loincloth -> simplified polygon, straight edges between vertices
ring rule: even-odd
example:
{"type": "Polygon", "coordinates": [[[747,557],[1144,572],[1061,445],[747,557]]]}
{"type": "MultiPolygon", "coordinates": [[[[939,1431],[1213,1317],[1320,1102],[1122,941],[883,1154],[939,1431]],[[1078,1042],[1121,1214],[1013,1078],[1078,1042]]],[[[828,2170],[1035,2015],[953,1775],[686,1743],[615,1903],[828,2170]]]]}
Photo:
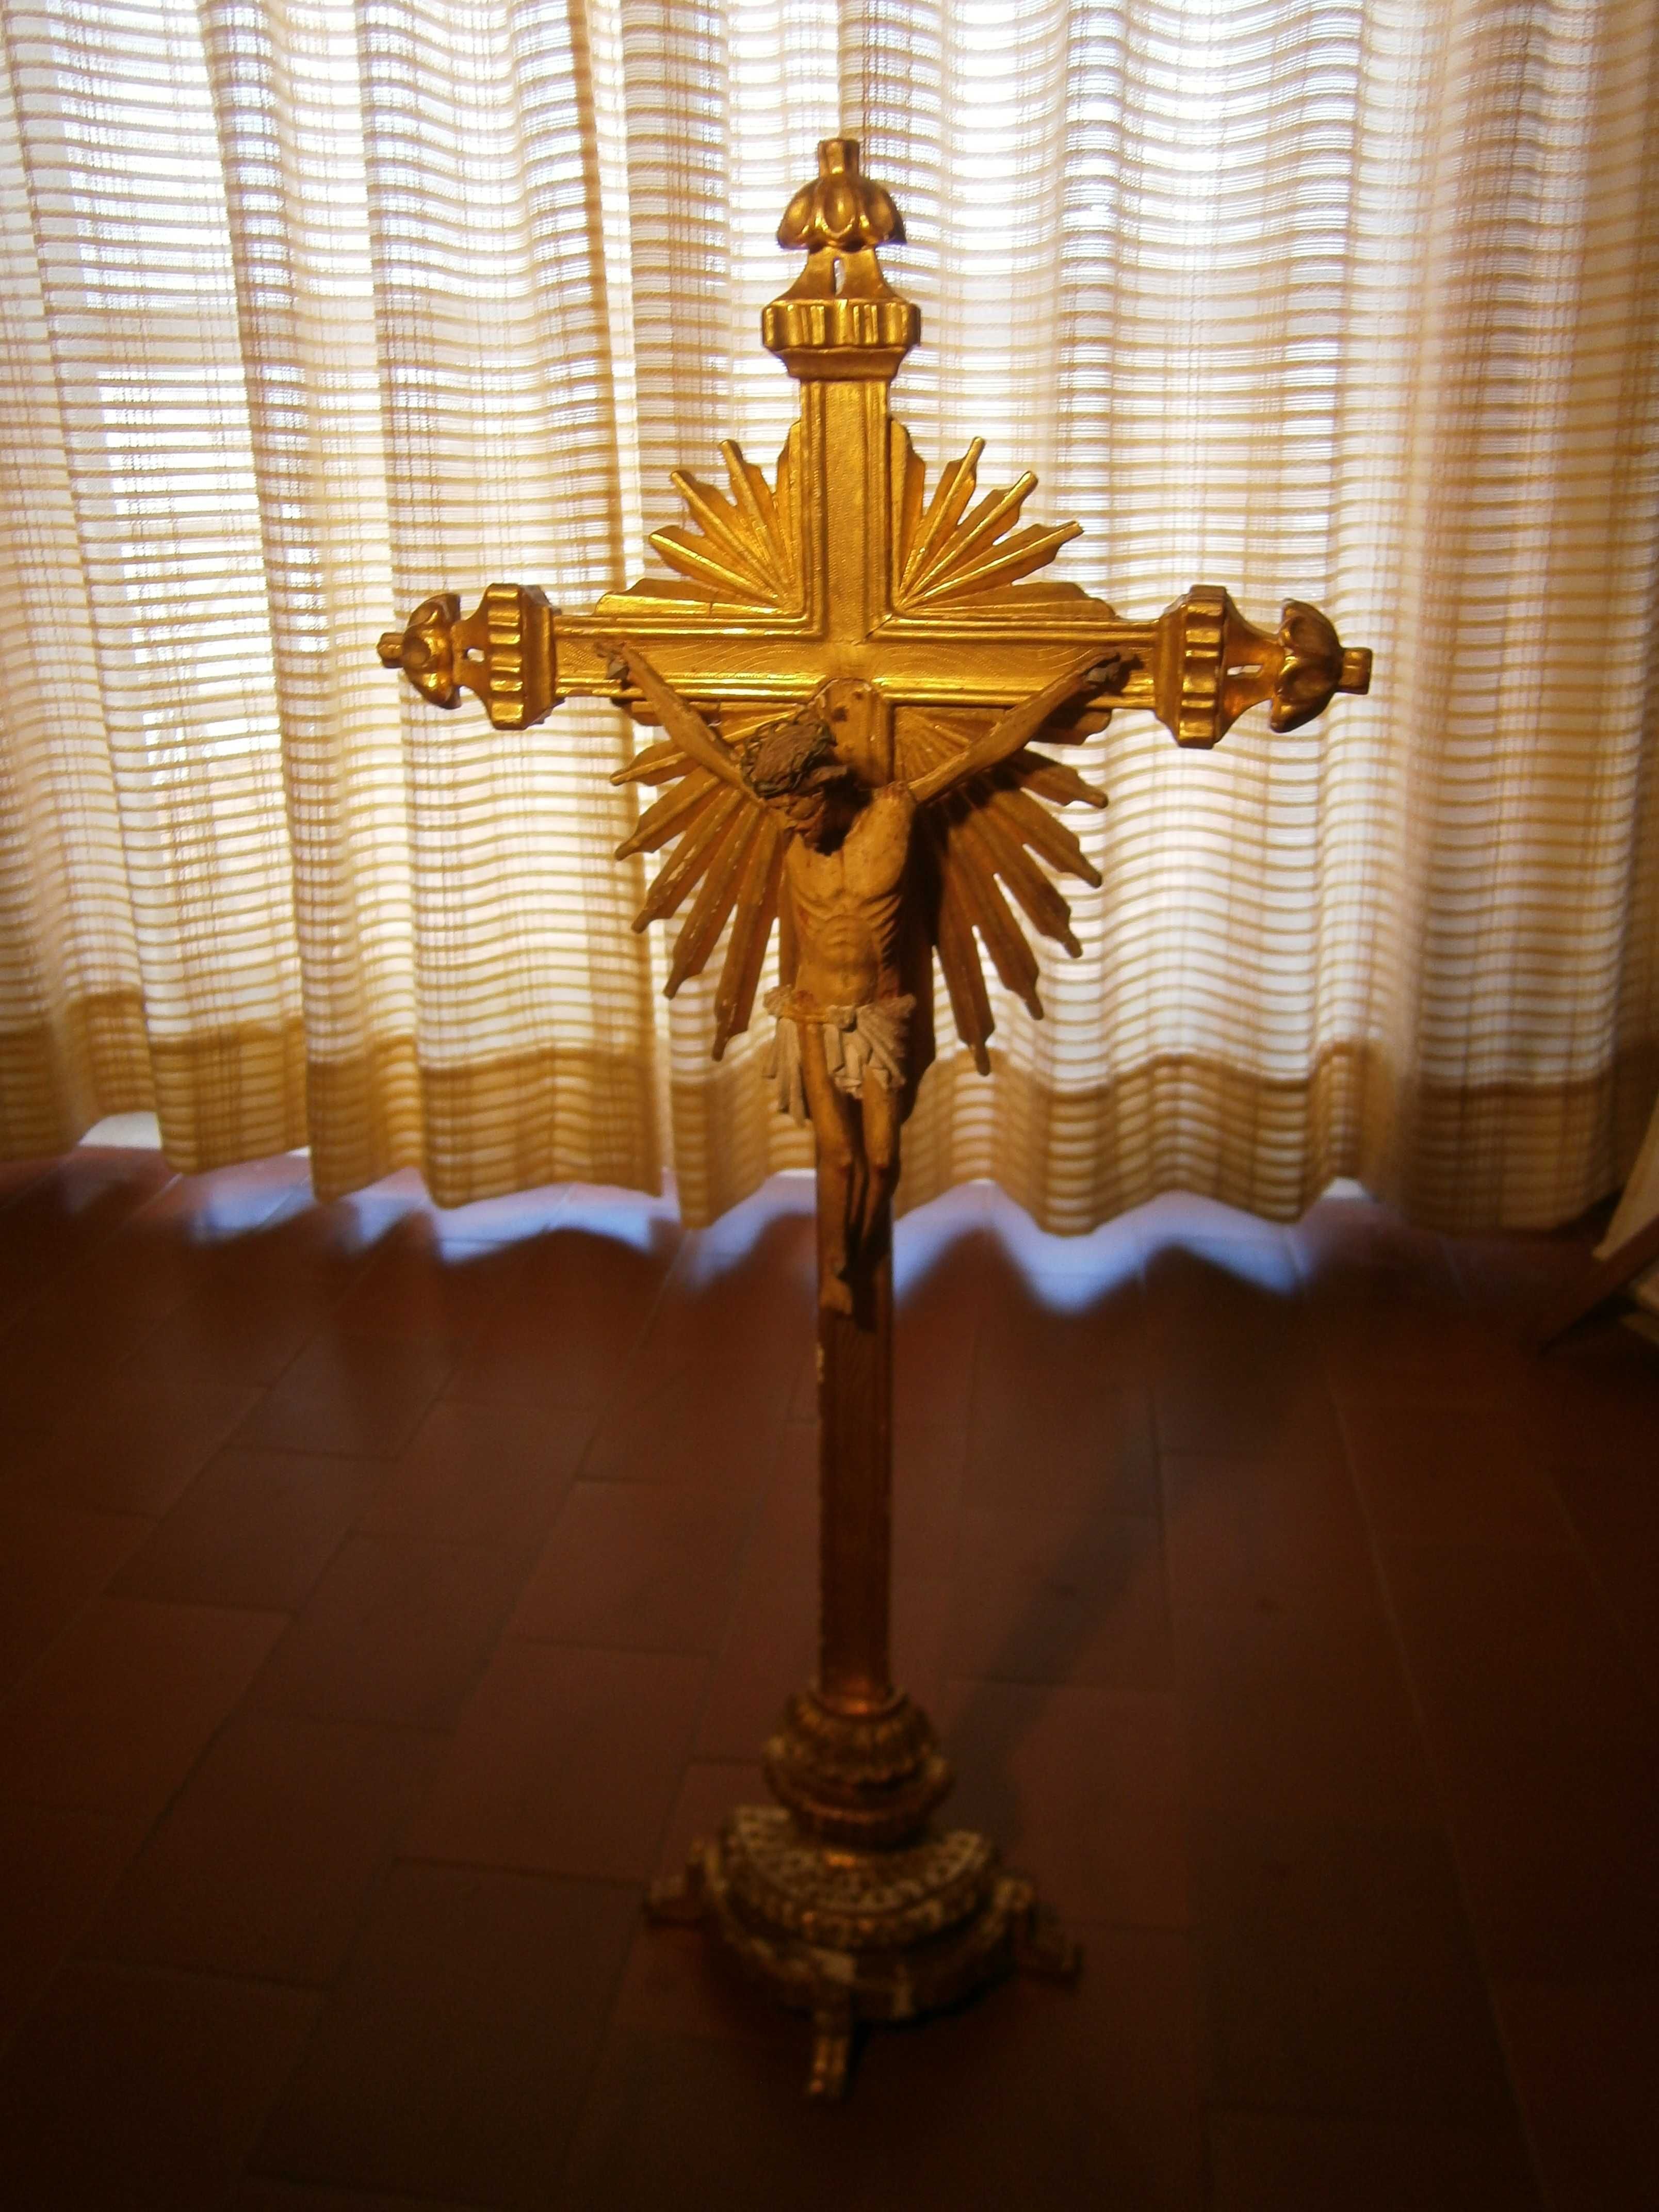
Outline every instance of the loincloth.
{"type": "Polygon", "coordinates": [[[909,1024],[915,1003],[912,994],[896,995],[856,1006],[834,1006],[802,1012],[793,992],[783,989],[769,992],[763,1001],[765,1010],[777,1018],[763,1068],[773,1085],[776,1107],[802,1124],[810,1118],[805,1098],[799,1029],[806,1021],[822,1031],[826,1064],[836,1087],[850,1097],[861,1098],[866,1079],[893,1093],[903,1088],[909,1024]]]}

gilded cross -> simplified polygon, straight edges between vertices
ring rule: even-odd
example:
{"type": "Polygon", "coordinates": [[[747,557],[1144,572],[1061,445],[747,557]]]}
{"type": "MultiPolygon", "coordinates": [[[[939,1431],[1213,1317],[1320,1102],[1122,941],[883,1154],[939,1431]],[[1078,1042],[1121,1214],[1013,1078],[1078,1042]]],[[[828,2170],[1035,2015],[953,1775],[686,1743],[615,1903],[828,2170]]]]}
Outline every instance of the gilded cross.
{"type": "Polygon", "coordinates": [[[877,249],[903,233],[889,195],[860,175],[855,142],[835,138],[785,215],[779,241],[806,255],[797,281],[763,312],[763,338],[800,385],[799,413],[771,483],[728,443],[726,492],[677,472],[690,520],[652,538],[669,569],[577,614],[555,610],[535,586],[493,584],[467,618],[453,594],[431,597],[380,648],[437,706],[475,691],[497,727],[526,728],[574,694],[613,698],[664,732],[620,776],[665,788],[621,851],[675,849],[653,881],[636,927],[691,905],[675,944],[670,991],[724,948],[714,1049],[748,1025],[775,922],[781,934],[770,1067],[780,1104],[812,1118],[817,1149],[821,1624],[818,1677],[790,1701],[763,1759],[778,1808],[741,1807],[652,1902],[658,1917],[699,1919],[784,2002],[814,2015],[813,2093],[842,2094],[854,2026],[946,2005],[1010,1964],[1066,1974],[1078,1955],[985,1838],[932,1823],[952,1779],[928,1721],[889,1675],[891,1351],[890,1204],[901,1126],[932,1053],[933,961],[939,960],[958,1030],[983,1070],[993,1020],[979,951],[1037,1014],[1036,964],[1020,921],[1078,952],[1053,871],[1099,881],[1077,841],[1048,809],[1105,797],[1032,743],[1072,743],[1121,708],[1151,709],[1184,745],[1210,746],[1258,702],[1281,732],[1310,720],[1338,691],[1368,688],[1370,653],[1345,649],[1318,609],[1291,600],[1273,634],[1246,622],[1221,587],[1200,585],[1151,623],[1133,623],[1072,584],[1035,579],[1079,526],[1021,524],[1034,478],[977,496],[977,442],[927,490],[923,466],[889,409],[889,384],[921,333],[919,311],[888,285],[877,249]]]}

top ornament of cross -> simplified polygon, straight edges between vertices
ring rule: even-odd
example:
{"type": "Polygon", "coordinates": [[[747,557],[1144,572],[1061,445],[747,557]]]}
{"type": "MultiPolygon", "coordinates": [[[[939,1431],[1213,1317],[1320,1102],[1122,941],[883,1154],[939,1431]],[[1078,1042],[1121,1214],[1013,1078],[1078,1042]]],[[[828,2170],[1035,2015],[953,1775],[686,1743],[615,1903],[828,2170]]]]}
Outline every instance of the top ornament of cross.
{"type": "MultiPolygon", "coordinates": [[[[1150,709],[1184,746],[1212,747],[1244,711],[1267,702],[1274,730],[1289,731],[1317,716],[1335,692],[1368,690],[1370,653],[1345,647],[1317,608],[1288,600],[1275,634],[1249,623],[1220,586],[1199,585],[1151,623],[1133,623],[1070,582],[1030,581],[1082,526],[1018,526],[1035,477],[975,498],[981,440],[943,471],[931,493],[905,428],[890,415],[889,384],[921,334],[921,312],[887,283],[876,249],[905,235],[893,200],[860,172],[857,141],[836,137],[819,146],[819,175],[790,200],[778,239],[806,256],[796,281],[763,311],[762,339],[800,384],[800,409],[770,483],[731,441],[723,445],[728,492],[675,471],[690,520],[650,538],[672,575],[650,575],[582,614],[553,608],[536,586],[493,583],[467,617],[453,593],[436,593],[379,643],[380,657],[441,708],[476,692],[495,727],[524,729],[572,695],[615,698],[647,722],[661,717],[618,659],[619,641],[644,656],[661,682],[731,741],[841,685],[863,702],[838,737],[842,752],[870,787],[974,738],[990,717],[1038,694],[1064,671],[1097,663],[1103,688],[1050,721],[1042,735],[1064,743],[1102,728],[1113,710],[1150,709]]],[[[1027,858],[1028,846],[1054,868],[1097,881],[1072,835],[1044,813],[1047,832],[1012,817],[1019,792],[1007,792],[1004,816],[955,871],[956,907],[935,937],[961,1033],[982,1069],[992,1018],[970,940],[976,928],[1004,981],[1039,1012],[1030,957],[996,886],[1000,876],[1034,926],[1073,949],[1063,901],[1027,858]]],[[[701,877],[724,886],[713,907],[707,880],[670,976],[671,991],[709,957],[728,916],[770,903],[757,851],[732,874],[689,839],[653,888],[638,926],[670,913],[701,877]]],[[[749,1023],[771,912],[759,939],[731,947],[717,1002],[715,1053],[749,1023]]],[[[1031,754],[1017,781],[1054,803],[1105,800],[1060,763],[1031,754]]],[[[650,810],[623,850],[652,849],[681,833],[684,788],[650,810]]],[[[669,781],[688,764],[672,745],[649,750],[623,777],[669,781]]]]}

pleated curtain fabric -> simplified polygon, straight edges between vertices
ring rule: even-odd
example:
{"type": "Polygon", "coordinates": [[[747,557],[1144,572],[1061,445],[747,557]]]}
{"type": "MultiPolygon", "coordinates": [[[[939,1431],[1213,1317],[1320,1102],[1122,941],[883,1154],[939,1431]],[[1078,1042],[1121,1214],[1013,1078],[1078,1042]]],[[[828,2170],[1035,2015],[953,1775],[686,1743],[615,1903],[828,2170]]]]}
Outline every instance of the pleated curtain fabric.
{"type": "Polygon", "coordinates": [[[1251,717],[1213,754],[1183,754],[1146,718],[1121,720],[1090,748],[1112,805],[1081,829],[1104,884],[1074,901],[1082,959],[1045,963],[1043,1023],[1000,995],[992,1078],[943,1043],[908,1137],[907,1200],[991,1174],[1051,1230],[1078,1231],[1176,1184],[1284,1218],[1345,1173],[1442,1225],[1547,1224],[1578,1212],[1628,1167],[1659,1089],[1659,11],[1650,0],[6,0],[1,104],[0,1151],[54,1150],[103,1114],[154,1104],[171,1158],[189,1171],[308,1142],[325,1195],[413,1164],[444,1205],[563,1177],[655,1188],[672,1170],[687,1218],[705,1221],[805,1152],[764,1098],[755,1035],[710,1065],[711,983],[662,1004],[659,951],[629,929],[643,876],[611,858],[636,803],[607,781],[631,740],[612,709],[574,702],[523,735],[423,708],[376,661],[375,638],[431,589],[525,580],[575,607],[643,570],[646,532],[676,517],[670,467],[707,468],[723,434],[770,467],[796,392],[757,341],[758,311],[793,273],[772,234],[821,137],[852,133],[908,220],[890,272],[922,308],[924,337],[893,394],[931,470],[984,435],[986,483],[1036,469],[1042,517],[1086,525],[1058,568],[1138,617],[1214,580],[1259,621],[1301,596],[1377,654],[1374,694],[1285,738],[1251,717]]]}

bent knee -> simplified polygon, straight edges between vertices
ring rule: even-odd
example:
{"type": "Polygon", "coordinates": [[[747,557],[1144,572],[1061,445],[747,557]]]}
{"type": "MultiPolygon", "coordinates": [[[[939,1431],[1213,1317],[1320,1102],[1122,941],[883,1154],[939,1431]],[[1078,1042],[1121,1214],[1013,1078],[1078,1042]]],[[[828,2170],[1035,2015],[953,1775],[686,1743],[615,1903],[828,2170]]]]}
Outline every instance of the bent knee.
{"type": "Polygon", "coordinates": [[[850,1172],[855,1158],[854,1143],[848,1132],[842,1126],[830,1131],[820,1127],[817,1130],[817,1160],[820,1165],[843,1176],[850,1172]]]}

